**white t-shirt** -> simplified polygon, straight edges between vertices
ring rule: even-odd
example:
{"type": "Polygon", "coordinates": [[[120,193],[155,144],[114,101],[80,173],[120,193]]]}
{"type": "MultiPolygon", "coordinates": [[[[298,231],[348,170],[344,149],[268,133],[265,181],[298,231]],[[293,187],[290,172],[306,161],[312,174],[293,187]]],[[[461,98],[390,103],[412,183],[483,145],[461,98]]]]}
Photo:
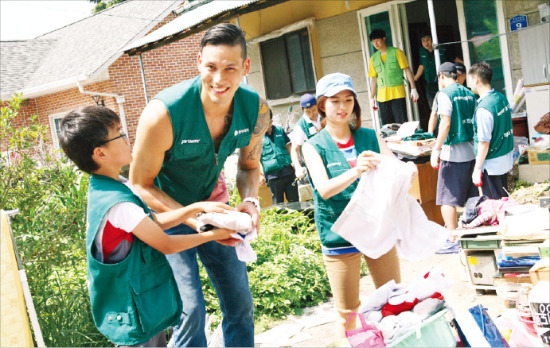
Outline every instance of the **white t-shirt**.
{"type": "MultiPolygon", "coordinates": [[[[104,218],[94,241],[93,256],[102,263],[111,264],[120,262],[130,253],[133,243],[133,236],[132,232],[141,221],[148,216],[140,206],[130,202],[123,202],[115,205],[108,211],[104,218]]],[[[121,177],[119,180],[128,187],[139,197],[134,187],[125,179],[121,177]]]]}
{"type": "MultiPolygon", "coordinates": [[[[290,140],[294,144],[302,146],[307,139],[307,137],[301,126],[296,124],[293,130],[289,135],[290,140]]],[[[304,113],[302,117],[307,123],[310,128],[310,134],[316,134],[320,130],[321,126],[321,121],[319,115],[317,116],[317,120],[315,121],[310,120],[304,113]]]]}
{"type": "MultiPolygon", "coordinates": [[[[439,159],[452,162],[466,162],[471,161],[475,159],[474,146],[474,142],[473,141],[469,142],[466,142],[453,145],[443,145],[441,151],[439,159]]],[[[448,95],[444,93],[438,93],[437,96],[437,113],[443,117],[452,117],[452,113],[453,109],[452,103],[448,95]]]]}

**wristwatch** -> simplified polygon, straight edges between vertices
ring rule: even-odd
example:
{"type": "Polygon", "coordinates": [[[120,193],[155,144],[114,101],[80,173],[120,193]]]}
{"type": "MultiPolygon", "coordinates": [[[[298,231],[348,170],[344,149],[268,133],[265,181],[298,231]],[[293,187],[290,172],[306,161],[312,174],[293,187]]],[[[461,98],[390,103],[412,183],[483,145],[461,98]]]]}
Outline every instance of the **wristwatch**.
{"type": "Polygon", "coordinates": [[[243,198],[242,202],[249,202],[253,203],[259,213],[261,209],[259,201],[257,198],[249,197],[248,197],[244,199],[243,198]]]}

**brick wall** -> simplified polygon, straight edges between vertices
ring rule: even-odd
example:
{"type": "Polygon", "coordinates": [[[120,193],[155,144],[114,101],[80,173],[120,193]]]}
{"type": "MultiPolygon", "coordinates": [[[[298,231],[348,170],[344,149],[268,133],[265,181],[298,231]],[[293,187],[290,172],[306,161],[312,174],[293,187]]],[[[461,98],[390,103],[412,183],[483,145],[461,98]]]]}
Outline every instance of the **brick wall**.
{"type": "MultiPolygon", "coordinates": [[[[198,75],[198,70],[196,64],[196,58],[203,33],[199,33],[184,39],[151,51],[143,53],[142,57],[149,99],[153,98],[159,91],[174,84],[198,75]]],[[[109,80],[84,86],[83,90],[117,94],[125,97],[124,109],[130,138],[133,142],[139,117],[146,104],[139,60],[138,56],[123,55],[108,68],[109,80]]],[[[19,126],[29,124],[31,115],[37,114],[40,123],[49,125],[49,115],[68,112],[79,107],[96,105],[90,94],[81,94],[75,84],[75,88],[44,96],[27,100],[21,108],[19,117],[13,122],[19,126]]],[[[106,106],[119,113],[119,107],[114,97],[102,97],[106,106]]],[[[172,20],[174,16],[170,14],[165,20],[157,25],[152,31],[172,20]]],[[[51,129],[47,136],[51,137],[51,129]]]]}

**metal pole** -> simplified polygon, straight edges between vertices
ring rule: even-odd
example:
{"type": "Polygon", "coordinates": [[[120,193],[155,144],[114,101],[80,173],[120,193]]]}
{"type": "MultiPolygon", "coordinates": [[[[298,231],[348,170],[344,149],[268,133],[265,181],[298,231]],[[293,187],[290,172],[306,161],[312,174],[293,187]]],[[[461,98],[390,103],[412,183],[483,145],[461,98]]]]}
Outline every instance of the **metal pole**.
{"type": "Polygon", "coordinates": [[[139,57],[140,67],[142,80],[144,89],[144,95],[146,102],[147,105],[149,101],[149,100],[146,81],[144,70],[143,62],[142,58],[142,54],[140,52],[139,57]]]}
{"type": "Polygon", "coordinates": [[[439,53],[438,42],[437,34],[436,21],[433,4],[433,0],[427,0],[430,21],[431,31],[434,48],[434,54],[436,65],[436,71],[438,71],[441,64],[439,53]]]}

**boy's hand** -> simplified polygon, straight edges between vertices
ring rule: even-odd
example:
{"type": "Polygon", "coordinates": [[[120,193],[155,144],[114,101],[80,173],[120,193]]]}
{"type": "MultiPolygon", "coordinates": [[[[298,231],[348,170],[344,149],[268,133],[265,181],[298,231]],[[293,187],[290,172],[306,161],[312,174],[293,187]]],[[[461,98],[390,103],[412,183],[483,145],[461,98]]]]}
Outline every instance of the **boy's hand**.
{"type": "Polygon", "coordinates": [[[223,245],[230,245],[229,243],[233,242],[232,246],[239,240],[233,238],[232,239],[231,234],[236,232],[234,231],[229,229],[223,228],[216,228],[210,231],[210,232],[214,234],[214,240],[217,241],[224,241],[223,245]]]}

